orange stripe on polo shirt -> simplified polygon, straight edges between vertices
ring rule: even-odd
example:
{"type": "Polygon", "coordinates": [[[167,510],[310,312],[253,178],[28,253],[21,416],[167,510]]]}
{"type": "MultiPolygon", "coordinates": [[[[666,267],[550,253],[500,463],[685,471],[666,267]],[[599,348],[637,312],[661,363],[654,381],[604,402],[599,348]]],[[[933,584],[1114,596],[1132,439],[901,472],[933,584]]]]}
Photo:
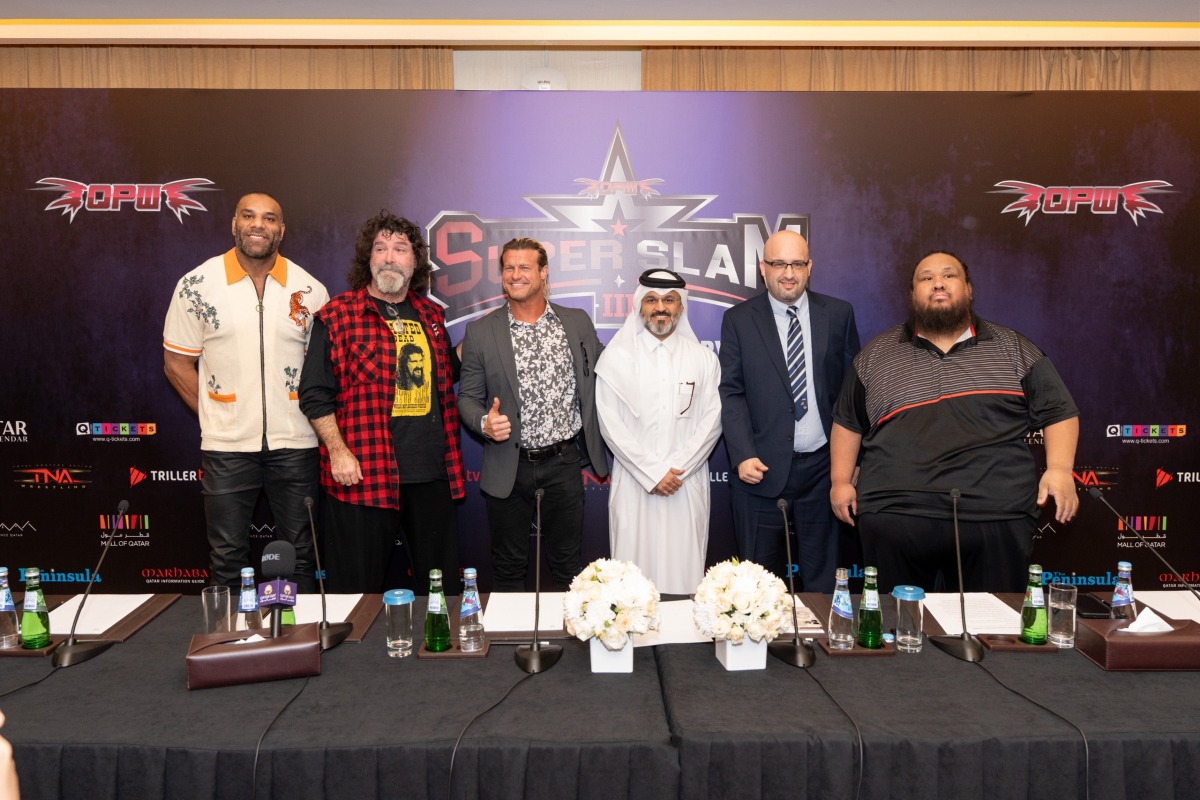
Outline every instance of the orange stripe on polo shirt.
{"type": "MultiPolygon", "coordinates": [[[[223,260],[227,284],[232,284],[244,278],[247,274],[238,261],[236,254],[236,248],[232,248],[223,255],[223,260]]],[[[268,272],[280,285],[287,286],[287,260],[281,255],[277,254],[275,262],[268,272]]]]}
{"type": "Polygon", "coordinates": [[[164,348],[183,354],[199,356],[203,353],[203,349],[195,349],[184,347],[168,341],[164,338],[163,342],[164,348]]]}
{"type": "Polygon", "coordinates": [[[946,400],[975,395],[1006,395],[1024,397],[1023,391],[1006,390],[975,390],[945,395],[929,400],[910,404],[899,407],[882,417],[876,422],[876,426],[881,425],[894,416],[904,411],[923,406],[937,403],[946,400]]]}

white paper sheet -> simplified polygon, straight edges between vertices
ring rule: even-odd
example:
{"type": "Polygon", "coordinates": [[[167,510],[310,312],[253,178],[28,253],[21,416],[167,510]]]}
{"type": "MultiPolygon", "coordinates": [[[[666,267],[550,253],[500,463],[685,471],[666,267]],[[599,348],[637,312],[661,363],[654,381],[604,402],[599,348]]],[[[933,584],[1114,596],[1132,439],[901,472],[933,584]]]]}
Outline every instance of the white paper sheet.
{"type": "MultiPolygon", "coordinates": [[[[1020,614],[991,593],[965,593],[968,630],[972,633],[1019,635],[1021,631],[1020,614]]],[[[924,601],[925,610],[932,615],[948,635],[960,635],[962,631],[959,597],[957,593],[928,594],[924,601]]]]}
{"type": "MultiPolygon", "coordinates": [[[[483,624],[487,632],[492,633],[519,632],[532,631],[534,626],[534,593],[504,593],[491,593],[482,615],[483,624]]],[[[562,592],[551,593],[543,592],[540,599],[539,632],[558,633],[563,632],[563,604],[564,596],[562,592]]]]}
{"type": "Polygon", "coordinates": [[[1190,591],[1182,590],[1160,590],[1156,591],[1135,591],[1135,599],[1151,607],[1164,616],[1179,620],[1189,619],[1200,622],[1200,602],[1190,591]]]}
{"type": "MultiPolygon", "coordinates": [[[[329,622],[336,622],[347,621],[351,612],[362,596],[361,594],[327,594],[326,599],[327,617],[329,622]]],[[[312,623],[318,623],[322,620],[321,611],[321,599],[319,594],[301,594],[297,596],[297,603],[295,609],[297,624],[312,623]]],[[[235,592],[231,600],[235,605],[233,612],[236,616],[237,596],[235,592]]]]}
{"type": "MultiPolygon", "coordinates": [[[[802,636],[823,636],[825,632],[824,627],[813,611],[804,605],[798,595],[793,595],[796,611],[797,622],[802,636]]],[[[785,615],[783,628],[789,635],[792,631],[791,613],[785,615]]]]}
{"type": "Polygon", "coordinates": [[[659,630],[633,636],[635,648],[665,644],[705,642],[710,644],[713,639],[700,634],[693,621],[692,600],[664,601],[659,604],[660,624],[659,630]]]}
{"type": "MultiPolygon", "coordinates": [[[[91,594],[88,599],[76,629],[76,636],[98,636],[123,619],[152,597],[152,594],[125,595],[121,594],[91,594]]],[[[51,633],[55,635],[68,635],[82,596],[76,595],[49,613],[51,633]]]]}

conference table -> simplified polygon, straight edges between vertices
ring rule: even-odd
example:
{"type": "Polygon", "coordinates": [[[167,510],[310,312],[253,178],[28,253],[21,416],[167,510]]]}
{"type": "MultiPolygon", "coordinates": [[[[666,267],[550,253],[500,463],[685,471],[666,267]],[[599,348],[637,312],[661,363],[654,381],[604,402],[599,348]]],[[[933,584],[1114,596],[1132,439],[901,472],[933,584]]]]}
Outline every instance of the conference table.
{"type": "MultiPolygon", "coordinates": [[[[48,658],[0,658],[0,708],[9,718],[3,732],[13,744],[25,800],[185,799],[428,798],[926,798],[1200,798],[1200,677],[1195,673],[1105,672],[1074,649],[1040,654],[989,652],[980,664],[961,662],[927,645],[920,654],[832,658],[819,650],[810,670],[768,658],[766,670],[726,672],[709,644],[674,644],[636,649],[633,674],[591,674],[587,643],[567,639],[558,665],[529,677],[513,661],[512,646],[493,643],[487,659],[437,660],[387,657],[382,614],[357,642],[346,642],[322,655],[320,676],[192,691],[186,687],[185,655],[192,633],[200,628],[200,601],[184,596],[126,640],[91,661],[54,671],[48,658]]],[[[806,605],[828,608],[828,597],[803,595],[806,605]]],[[[416,625],[424,618],[418,598],[416,625]]]]}

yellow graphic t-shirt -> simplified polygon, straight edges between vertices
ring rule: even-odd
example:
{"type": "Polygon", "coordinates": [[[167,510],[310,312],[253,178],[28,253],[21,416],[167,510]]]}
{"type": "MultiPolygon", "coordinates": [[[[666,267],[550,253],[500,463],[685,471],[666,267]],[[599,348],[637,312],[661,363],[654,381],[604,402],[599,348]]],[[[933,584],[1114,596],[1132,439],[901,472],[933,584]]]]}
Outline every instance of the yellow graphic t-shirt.
{"type": "Polygon", "coordinates": [[[432,398],[432,385],[435,378],[429,343],[422,326],[417,320],[396,319],[387,321],[395,339],[397,358],[394,399],[391,415],[395,417],[417,417],[430,414],[432,398]]]}

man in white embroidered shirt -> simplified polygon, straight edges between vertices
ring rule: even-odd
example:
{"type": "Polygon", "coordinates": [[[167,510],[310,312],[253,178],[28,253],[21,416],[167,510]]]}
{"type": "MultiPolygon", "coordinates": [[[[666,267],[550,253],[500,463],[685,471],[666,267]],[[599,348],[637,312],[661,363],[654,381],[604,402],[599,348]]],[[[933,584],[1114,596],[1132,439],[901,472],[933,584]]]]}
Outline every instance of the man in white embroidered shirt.
{"type": "Polygon", "coordinates": [[[614,457],[609,503],[611,557],[636,563],[662,593],[691,594],[703,577],[708,537],[710,500],[707,461],[721,434],[718,360],[714,353],[699,342],[688,322],[686,282],[677,274],[666,270],[649,270],[641,275],[628,319],[602,354],[597,365],[596,402],[602,434],[614,457]]]}
{"type": "Polygon", "coordinates": [[[279,538],[294,544],[297,554],[295,580],[301,592],[315,589],[314,561],[303,498],[317,496],[318,456],[316,436],[299,406],[297,391],[313,313],[329,300],[325,287],[308,273],[277,253],[286,229],[279,203],[269,195],[254,192],[239,199],[232,221],[233,249],[207,261],[181,278],[172,297],[164,328],[164,368],[169,381],[190,408],[198,413],[201,431],[202,485],[210,551],[210,584],[238,586],[240,569],[249,565],[249,527],[260,492],[266,492],[279,538]]]}

